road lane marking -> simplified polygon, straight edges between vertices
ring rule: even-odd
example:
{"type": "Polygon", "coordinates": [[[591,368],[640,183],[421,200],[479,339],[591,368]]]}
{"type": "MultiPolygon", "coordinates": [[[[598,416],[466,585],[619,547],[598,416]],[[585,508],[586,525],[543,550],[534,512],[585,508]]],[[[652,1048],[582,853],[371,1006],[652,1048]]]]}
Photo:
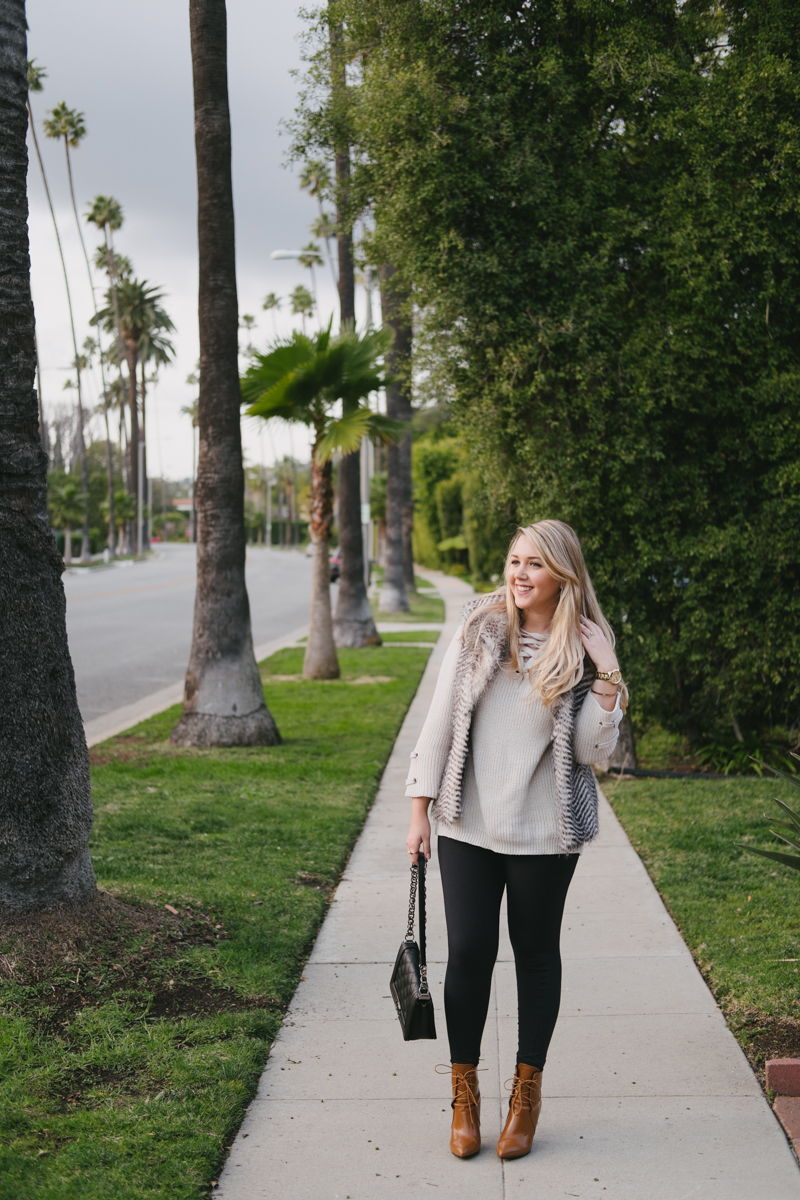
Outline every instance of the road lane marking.
{"type": "Polygon", "coordinates": [[[81,596],[68,595],[66,598],[68,604],[78,600],[86,600],[154,590],[196,582],[196,576],[185,579],[123,589],[90,594],[81,596]]]}

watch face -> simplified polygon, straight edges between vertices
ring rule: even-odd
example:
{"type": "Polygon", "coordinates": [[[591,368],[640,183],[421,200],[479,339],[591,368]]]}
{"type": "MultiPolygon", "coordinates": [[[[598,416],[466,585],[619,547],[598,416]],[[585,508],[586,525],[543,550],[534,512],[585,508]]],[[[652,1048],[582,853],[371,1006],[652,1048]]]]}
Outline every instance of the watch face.
{"type": "Polygon", "coordinates": [[[621,671],[617,669],[611,673],[609,678],[611,682],[615,684],[619,684],[622,678],[621,671]]]}

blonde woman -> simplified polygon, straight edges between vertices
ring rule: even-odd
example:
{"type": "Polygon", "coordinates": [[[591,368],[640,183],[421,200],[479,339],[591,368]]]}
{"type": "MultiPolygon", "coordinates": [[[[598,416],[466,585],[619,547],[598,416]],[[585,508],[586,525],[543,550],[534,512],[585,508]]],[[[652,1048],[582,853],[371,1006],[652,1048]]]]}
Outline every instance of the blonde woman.
{"type": "Polygon", "coordinates": [[[607,759],[615,746],[627,696],[614,649],[614,636],[598,604],[575,532],[562,521],[545,520],[518,530],[506,560],[504,585],[495,593],[472,601],[444,659],[431,707],[412,759],[406,794],[412,797],[412,817],[407,843],[409,857],[430,859],[431,817],[436,823],[448,938],[444,1001],[452,1067],[453,1111],[450,1148],[458,1157],[470,1157],[480,1150],[480,1096],[476,1071],[498,947],[500,904],[506,891],[509,932],[515,958],[518,998],[519,1042],[507,1120],[496,1149],[501,1159],[519,1158],[530,1151],[541,1106],[541,1076],[559,1009],[561,984],[560,929],[566,896],[583,844],[597,835],[597,790],[590,764],[607,759]]]}

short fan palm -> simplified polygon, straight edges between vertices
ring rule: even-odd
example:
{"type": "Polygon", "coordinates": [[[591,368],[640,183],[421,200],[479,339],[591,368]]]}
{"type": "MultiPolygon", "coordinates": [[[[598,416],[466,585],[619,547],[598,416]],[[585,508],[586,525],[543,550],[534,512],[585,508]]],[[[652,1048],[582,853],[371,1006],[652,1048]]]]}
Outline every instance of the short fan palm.
{"type": "Polygon", "coordinates": [[[355,450],[366,435],[388,441],[403,435],[406,426],[372,411],[364,401],[386,383],[381,362],[390,340],[384,331],[370,331],[362,335],[349,331],[333,338],[329,327],[312,336],[295,332],[291,339],[278,343],[267,355],[256,355],[241,381],[242,399],[249,415],[301,423],[313,429],[314,441],[311,475],[310,534],[314,547],[310,625],[303,671],[305,678],[328,679],[340,676],[334,641],[330,597],[329,548],[333,509],[331,454],[337,451],[347,454],[355,450]]]}

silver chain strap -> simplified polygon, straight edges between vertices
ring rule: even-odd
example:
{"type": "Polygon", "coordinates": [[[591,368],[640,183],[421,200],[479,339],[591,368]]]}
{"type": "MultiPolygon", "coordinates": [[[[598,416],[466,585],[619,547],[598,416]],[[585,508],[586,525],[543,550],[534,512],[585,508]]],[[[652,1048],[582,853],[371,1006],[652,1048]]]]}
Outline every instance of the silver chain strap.
{"type": "Polygon", "coordinates": [[[411,864],[411,878],[410,897],[408,915],[408,925],[405,937],[405,941],[414,941],[414,931],[415,909],[418,875],[419,870],[418,863],[411,864]]]}
{"type": "MultiPolygon", "coordinates": [[[[419,876],[419,864],[414,862],[411,866],[411,876],[410,895],[408,915],[408,924],[405,941],[414,942],[414,928],[417,888],[419,876]]],[[[420,995],[427,995],[429,991],[427,979],[427,965],[420,964],[420,995]]]]}

